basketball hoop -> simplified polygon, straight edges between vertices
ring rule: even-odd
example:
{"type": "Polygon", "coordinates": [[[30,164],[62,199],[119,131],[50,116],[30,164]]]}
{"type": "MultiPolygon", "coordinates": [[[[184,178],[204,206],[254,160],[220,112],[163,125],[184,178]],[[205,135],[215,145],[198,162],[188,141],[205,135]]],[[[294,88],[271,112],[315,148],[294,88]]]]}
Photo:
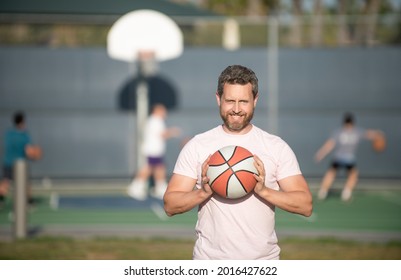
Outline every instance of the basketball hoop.
{"type": "Polygon", "coordinates": [[[137,10],[124,15],[113,24],[107,36],[107,50],[110,57],[117,60],[122,60],[131,63],[137,62],[137,69],[140,80],[136,89],[136,98],[137,102],[136,115],[136,133],[137,137],[136,146],[136,154],[130,155],[130,163],[136,158],[138,168],[143,165],[145,159],[141,152],[141,148],[143,140],[143,133],[146,120],[148,116],[148,110],[149,102],[147,77],[157,74],[158,68],[158,62],[173,59],[179,57],[183,51],[183,36],[181,31],[177,24],[169,17],[159,12],[151,10],[137,10]]]}

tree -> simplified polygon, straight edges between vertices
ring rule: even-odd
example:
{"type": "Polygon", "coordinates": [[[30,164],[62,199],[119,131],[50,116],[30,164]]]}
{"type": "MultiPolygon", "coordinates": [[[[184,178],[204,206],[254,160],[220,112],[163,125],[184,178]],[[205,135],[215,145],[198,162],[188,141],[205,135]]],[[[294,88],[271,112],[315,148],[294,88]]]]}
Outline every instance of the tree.
{"type": "Polygon", "coordinates": [[[295,47],[300,47],[302,43],[302,28],[301,30],[302,25],[302,21],[301,19],[303,14],[302,7],[302,0],[292,0],[292,17],[293,15],[292,22],[290,32],[290,44],[295,47]]]}
{"type": "Polygon", "coordinates": [[[322,1],[320,0],[314,0],[313,13],[313,18],[311,34],[311,42],[312,46],[319,46],[321,45],[322,35],[322,23],[323,19],[322,18],[323,8],[322,1]]]}
{"type": "Polygon", "coordinates": [[[338,0],[337,4],[338,13],[337,18],[338,29],[337,36],[338,43],[341,47],[350,43],[350,34],[348,29],[347,18],[347,3],[351,2],[348,0],[338,0]]]}
{"type": "Polygon", "coordinates": [[[378,12],[381,4],[381,0],[365,0],[364,3],[362,13],[363,17],[358,21],[358,25],[356,31],[356,39],[359,43],[369,45],[373,45],[375,42],[375,33],[377,24],[378,12]]]}

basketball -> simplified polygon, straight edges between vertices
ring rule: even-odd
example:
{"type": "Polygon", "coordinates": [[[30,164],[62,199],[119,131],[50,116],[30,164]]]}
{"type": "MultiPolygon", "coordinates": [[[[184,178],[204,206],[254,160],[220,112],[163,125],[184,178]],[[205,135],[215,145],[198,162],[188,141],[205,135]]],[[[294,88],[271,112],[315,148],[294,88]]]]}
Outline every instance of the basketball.
{"type": "Polygon", "coordinates": [[[209,167],[207,171],[207,175],[209,179],[209,184],[215,193],[225,198],[234,199],[243,197],[253,190],[257,182],[253,175],[258,173],[254,164],[254,159],[252,153],[246,149],[240,146],[227,146],[220,149],[211,156],[209,163],[209,167]]]}
{"type": "Polygon", "coordinates": [[[373,149],[377,152],[381,152],[385,150],[386,146],[386,140],[383,134],[381,134],[375,138],[372,143],[372,145],[373,149]]]}
{"type": "Polygon", "coordinates": [[[40,146],[34,145],[28,145],[25,150],[27,158],[31,160],[37,160],[41,159],[42,155],[42,148],[41,150],[40,146]]]}

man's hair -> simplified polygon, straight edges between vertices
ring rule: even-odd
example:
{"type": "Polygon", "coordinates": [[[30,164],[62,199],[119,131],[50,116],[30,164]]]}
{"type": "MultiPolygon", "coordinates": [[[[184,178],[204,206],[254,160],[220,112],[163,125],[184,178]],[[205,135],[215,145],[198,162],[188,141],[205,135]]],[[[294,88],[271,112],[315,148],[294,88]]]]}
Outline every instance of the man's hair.
{"type": "Polygon", "coordinates": [[[230,84],[236,84],[245,85],[251,82],[253,96],[256,97],[258,93],[258,79],[255,73],[250,69],[244,66],[240,65],[232,65],[225,68],[219,77],[218,80],[217,94],[218,94],[220,98],[223,94],[224,85],[227,83],[230,84]]]}
{"type": "Polygon", "coordinates": [[[21,111],[19,111],[15,113],[13,119],[15,125],[18,126],[23,123],[24,123],[25,119],[25,116],[23,112],[21,111]]]}
{"type": "Polygon", "coordinates": [[[344,114],[343,120],[343,124],[354,124],[354,117],[352,113],[347,112],[347,113],[344,114]]]}

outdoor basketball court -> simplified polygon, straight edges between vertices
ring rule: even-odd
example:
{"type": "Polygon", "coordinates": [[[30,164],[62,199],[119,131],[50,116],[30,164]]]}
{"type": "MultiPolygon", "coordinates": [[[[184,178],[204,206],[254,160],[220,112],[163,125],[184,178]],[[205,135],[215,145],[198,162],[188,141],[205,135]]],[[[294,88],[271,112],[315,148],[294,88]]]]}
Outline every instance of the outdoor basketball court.
{"type": "MultiPolygon", "coordinates": [[[[50,187],[34,186],[37,205],[28,212],[28,236],[55,236],[92,237],[103,236],[157,238],[194,238],[194,228],[196,221],[196,210],[169,218],[164,214],[162,201],[150,197],[145,201],[137,201],[124,194],[126,182],[104,183],[88,182],[82,183],[72,182],[64,183],[50,187]]],[[[276,226],[279,238],[288,237],[332,237],[355,240],[379,242],[385,242],[393,240],[401,240],[401,186],[399,181],[361,181],[351,201],[346,203],[340,200],[340,192],[341,182],[337,183],[327,199],[323,201],[314,200],[314,211],[311,217],[307,218],[287,213],[278,209],[276,217],[276,226]]],[[[13,225],[12,202],[9,198],[4,208],[0,210],[0,239],[8,239],[13,237],[13,225]]],[[[311,182],[310,186],[315,195],[317,186],[317,182],[311,182]]]]}

